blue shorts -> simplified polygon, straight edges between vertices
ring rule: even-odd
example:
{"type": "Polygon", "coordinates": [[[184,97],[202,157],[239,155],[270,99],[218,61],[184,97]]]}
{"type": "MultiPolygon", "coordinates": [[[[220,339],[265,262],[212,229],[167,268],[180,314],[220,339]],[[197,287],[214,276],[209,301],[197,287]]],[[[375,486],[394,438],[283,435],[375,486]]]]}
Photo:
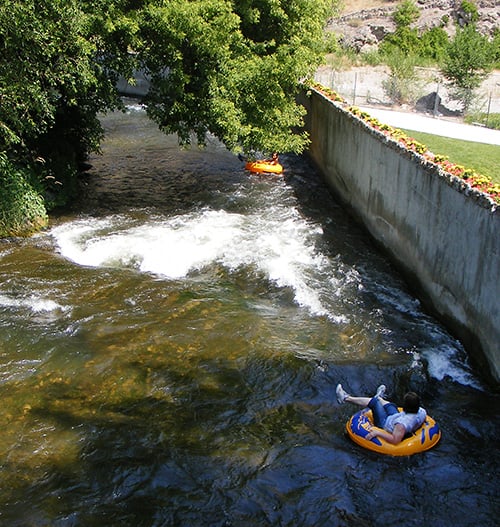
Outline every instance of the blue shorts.
{"type": "Polygon", "coordinates": [[[379,397],[373,397],[369,402],[368,406],[372,411],[373,415],[374,425],[380,428],[384,428],[385,422],[388,416],[394,414],[399,413],[398,407],[393,403],[390,402],[383,405],[379,397]]]}

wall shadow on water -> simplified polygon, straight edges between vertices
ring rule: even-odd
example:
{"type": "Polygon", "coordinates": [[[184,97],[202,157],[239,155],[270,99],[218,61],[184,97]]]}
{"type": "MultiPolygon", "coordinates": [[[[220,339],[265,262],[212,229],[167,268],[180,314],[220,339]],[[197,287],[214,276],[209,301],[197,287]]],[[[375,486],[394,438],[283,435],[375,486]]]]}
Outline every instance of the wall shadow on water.
{"type": "MultiPolygon", "coordinates": [[[[393,393],[401,399],[408,389],[424,394],[432,380],[428,376],[426,359],[420,352],[428,347],[451,344],[455,349],[456,359],[469,369],[467,356],[460,343],[449,334],[445,327],[430,315],[415,296],[410,284],[406,282],[390,259],[368,233],[333,196],[312,163],[304,156],[289,156],[292,169],[286,177],[286,183],[292,188],[297,200],[297,206],[305,217],[321,225],[323,234],[320,249],[332,259],[336,259],[348,269],[356,269],[359,284],[358,304],[369,313],[375,312],[385,321],[379,334],[383,346],[408,354],[407,370],[398,368],[392,379],[393,393]],[[385,332],[386,327],[398,330],[396,342],[391,331],[385,332]]],[[[469,370],[471,377],[481,378],[481,373],[469,370]]],[[[432,389],[428,395],[432,398],[432,389]]]]}

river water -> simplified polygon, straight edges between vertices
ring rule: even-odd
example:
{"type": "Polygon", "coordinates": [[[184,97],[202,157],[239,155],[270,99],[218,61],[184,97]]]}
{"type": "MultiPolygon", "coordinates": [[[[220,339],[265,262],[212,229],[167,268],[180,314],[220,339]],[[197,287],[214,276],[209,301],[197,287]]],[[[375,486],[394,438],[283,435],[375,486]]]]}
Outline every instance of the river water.
{"type": "Polygon", "coordinates": [[[0,243],[0,456],[0,525],[15,526],[335,526],[382,525],[489,526],[498,525],[499,398],[470,365],[460,343],[423,310],[393,267],[331,197],[314,169],[303,158],[284,155],[285,177],[259,177],[245,173],[239,160],[212,139],[206,150],[178,148],[175,138],[163,136],[147,120],[140,106],[130,104],[127,111],[102,118],[108,133],[102,156],[92,159],[93,168],[82,180],[82,194],[75,208],[52,218],[50,230],[31,238],[0,243]],[[383,382],[396,400],[408,389],[418,390],[428,411],[440,423],[444,438],[432,451],[410,457],[392,458],[362,450],[345,436],[344,426],[354,408],[335,403],[336,383],[357,394],[370,394],[383,382]]]}

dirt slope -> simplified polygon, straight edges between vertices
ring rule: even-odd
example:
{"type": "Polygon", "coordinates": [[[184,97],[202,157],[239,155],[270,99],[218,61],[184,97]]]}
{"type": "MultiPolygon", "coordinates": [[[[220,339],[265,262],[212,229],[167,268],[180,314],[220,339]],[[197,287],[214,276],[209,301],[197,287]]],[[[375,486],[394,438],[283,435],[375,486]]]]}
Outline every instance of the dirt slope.
{"type": "Polygon", "coordinates": [[[347,0],[343,2],[344,6],[341,14],[345,14],[357,12],[365,9],[369,9],[381,7],[387,7],[392,4],[398,5],[398,0],[388,0],[384,1],[378,0],[347,0]]]}

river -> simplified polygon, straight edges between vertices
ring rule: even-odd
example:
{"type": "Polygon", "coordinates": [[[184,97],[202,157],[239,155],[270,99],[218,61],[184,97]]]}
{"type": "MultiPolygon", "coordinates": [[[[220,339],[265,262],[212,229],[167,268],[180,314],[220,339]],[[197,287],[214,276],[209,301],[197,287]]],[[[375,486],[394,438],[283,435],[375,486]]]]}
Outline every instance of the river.
{"type": "Polygon", "coordinates": [[[179,149],[176,139],[157,132],[139,105],[129,102],[127,113],[115,113],[102,118],[107,132],[102,155],[92,158],[92,168],[82,179],[82,194],[73,209],[53,216],[48,230],[31,238],[0,242],[0,456],[0,524],[11,527],[40,526],[385,526],[389,525],[494,526],[498,523],[499,397],[471,365],[459,342],[425,311],[387,259],[334,200],[307,159],[282,155],[285,177],[256,177],[245,172],[239,160],[213,139],[205,149],[179,149]],[[432,451],[410,457],[394,458],[365,451],[345,437],[345,422],[356,408],[336,404],[334,388],[339,381],[352,393],[369,395],[383,382],[398,401],[407,389],[418,390],[428,411],[442,427],[443,439],[432,451]]]}

